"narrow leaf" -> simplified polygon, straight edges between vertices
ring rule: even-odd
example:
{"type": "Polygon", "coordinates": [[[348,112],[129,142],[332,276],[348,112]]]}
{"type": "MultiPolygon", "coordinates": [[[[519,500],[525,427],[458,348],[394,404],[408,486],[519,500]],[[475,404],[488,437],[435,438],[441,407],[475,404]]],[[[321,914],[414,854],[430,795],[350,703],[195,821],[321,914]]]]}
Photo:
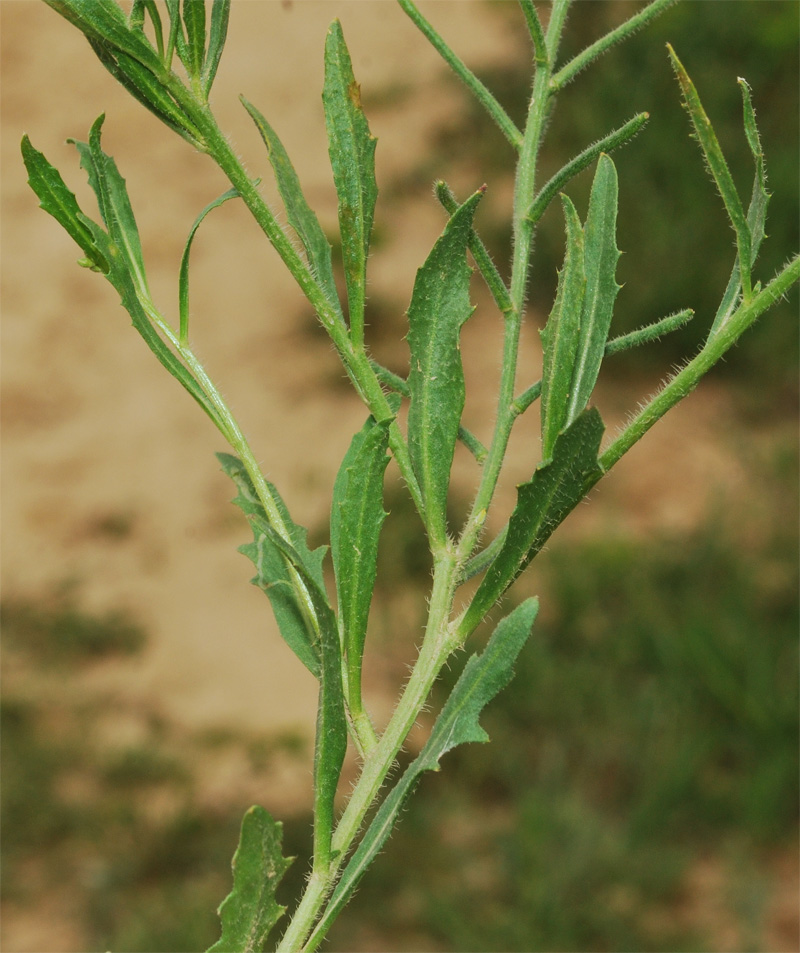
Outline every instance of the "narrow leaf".
{"type": "Polygon", "coordinates": [[[288,220],[303,244],[309,265],[328,298],[341,315],[341,310],[333,271],[331,247],[314,212],[307,203],[295,170],[278,136],[261,113],[242,96],[241,101],[255,123],[267,148],[268,155],[280,194],[285,206],[288,220]]]}
{"type": "Polygon", "coordinates": [[[616,227],[618,196],[617,174],[612,160],[604,153],[599,160],[592,187],[587,218],[584,230],[584,261],[586,284],[580,321],[579,339],[566,419],[567,424],[572,422],[587,405],[598,376],[611,323],[615,299],[621,286],[616,283],[615,272],[620,253],[616,245],[616,227]]]}
{"type": "Polygon", "coordinates": [[[77,243],[93,266],[104,272],[108,272],[109,264],[98,249],[91,231],[84,221],[75,196],[66,185],[57,169],[49,163],[45,156],[32,145],[27,135],[22,138],[21,148],[30,186],[39,199],[40,207],[53,216],[77,243]]]}
{"type": "Polygon", "coordinates": [[[196,79],[200,78],[204,62],[206,33],[205,0],[183,0],[182,11],[186,32],[189,62],[185,64],[190,75],[196,79]]]}
{"type": "Polygon", "coordinates": [[[81,155],[81,165],[87,171],[90,184],[96,195],[100,212],[111,239],[122,255],[126,266],[137,289],[142,293],[147,294],[147,284],[142,249],[138,230],[125,183],[113,159],[103,152],[101,145],[101,131],[105,116],[101,115],[91,127],[88,144],[72,140],[81,155]]]}
{"type": "Polygon", "coordinates": [[[180,326],[179,337],[182,344],[186,344],[188,340],[189,308],[189,257],[191,248],[196,232],[208,213],[231,199],[239,196],[239,192],[235,189],[230,189],[205,207],[193,224],[185,246],[181,261],[179,273],[179,302],[180,326]]]}
{"type": "Polygon", "coordinates": [[[479,190],[462,205],[451,218],[423,266],[418,270],[408,314],[411,363],[408,383],[411,394],[408,427],[411,461],[423,495],[431,537],[438,544],[446,539],[446,508],[449,477],[465,399],[464,380],[459,345],[461,327],[472,313],[469,295],[470,270],[465,259],[474,212],[484,190],[479,190]]]}
{"type": "Polygon", "coordinates": [[[313,950],[352,895],[364,872],[380,851],[394,827],[404,803],[424,771],[438,771],[441,757],[458,745],[470,742],[485,742],[490,739],[478,721],[484,708],[511,681],[515,662],[532,629],[538,609],[537,599],[527,599],[499,624],[482,654],[471,656],[438,718],[423,750],[407,769],[380,807],[345,870],[305,949],[313,950]]]}
{"type": "Polygon", "coordinates": [[[710,120],[706,113],[693,83],[671,46],[667,44],[668,51],[683,94],[685,105],[690,117],[709,170],[717,186],[736,236],[742,289],[746,300],[751,297],[751,235],[735,185],[710,120]]]}
{"type": "Polygon", "coordinates": [[[321,874],[327,873],[332,859],[331,846],[333,832],[335,797],[347,746],[347,728],[342,680],[341,650],[335,615],[328,601],[324,588],[308,570],[306,559],[300,557],[292,545],[280,536],[265,522],[256,517],[254,521],[259,531],[267,535],[297,571],[306,587],[313,604],[319,635],[321,662],[321,680],[318,707],[314,767],[314,870],[321,874]]]}
{"type": "Polygon", "coordinates": [[[334,485],[331,518],[331,548],[336,582],[341,642],[345,649],[348,674],[349,705],[351,713],[361,711],[361,668],[371,600],[376,574],[379,535],[386,515],[383,505],[383,481],[388,459],[389,421],[377,425],[371,416],[363,428],[355,435],[341,466],[334,485]]]}
{"type": "MultiPolygon", "coordinates": [[[[747,216],[747,223],[751,238],[750,259],[751,268],[755,263],[759,249],[765,235],[766,212],[770,196],[766,187],[766,172],[764,158],[748,84],[741,77],[738,81],[742,92],[743,102],[745,134],[755,163],[755,174],[747,216]]],[[[714,335],[735,310],[740,299],[741,281],[739,261],[737,256],[731,275],[708,336],[714,335]]]]}
{"type": "Polygon", "coordinates": [[[90,135],[90,144],[75,143],[81,155],[81,163],[88,174],[90,184],[95,192],[103,219],[109,229],[108,233],[97,224],[79,213],[79,218],[90,232],[99,255],[108,265],[105,276],[118,292],[123,306],[130,316],[134,326],[163,366],[178,380],[200,405],[222,433],[226,433],[227,426],[219,412],[189,371],[167,345],[153,325],[152,316],[155,312],[149,298],[139,237],[124,181],[111,158],[103,153],[99,143],[103,116],[95,122],[90,135]]]}
{"type": "MultiPolygon", "coordinates": [[[[224,471],[236,484],[238,495],[233,501],[245,514],[251,522],[255,541],[238,549],[254,563],[257,571],[252,583],[263,590],[269,599],[282,637],[297,656],[315,677],[320,678],[321,672],[318,638],[298,599],[285,559],[271,536],[263,527],[269,523],[266,514],[242,462],[232,454],[219,453],[217,457],[224,471]]],[[[305,530],[293,522],[276,488],[270,484],[269,488],[276,500],[285,524],[288,528],[295,550],[316,582],[323,585],[322,564],[326,548],[321,547],[314,551],[308,551],[305,530]]]]}
{"type": "Polygon", "coordinates": [[[542,456],[545,461],[551,458],[556,439],[567,423],[568,405],[579,342],[581,314],[586,284],[584,261],[584,235],[577,212],[569,197],[562,195],[567,234],[564,265],[559,275],[555,302],[545,328],[540,332],[543,346],[543,364],[541,404],[542,456]]]}
{"type": "Polygon", "coordinates": [[[232,862],[233,889],[217,910],[222,922],[222,935],[207,953],[258,953],[263,950],[270,932],[287,910],[276,902],[276,889],[293,859],[282,857],[282,824],[276,821],[261,807],[253,806],[244,814],[239,843],[232,862]]]}
{"type": "Polygon", "coordinates": [[[349,319],[353,340],[356,345],[363,345],[363,328],[366,284],[366,267],[377,193],[374,166],[376,139],[372,136],[361,105],[360,88],[354,77],[351,61],[339,21],[335,20],[328,31],[325,48],[325,78],[323,90],[323,102],[329,142],[329,151],[338,200],[340,232],[349,307],[349,319]]]}
{"type": "Polygon", "coordinates": [[[487,613],[538,552],[555,529],[584,497],[600,477],[602,472],[598,464],[598,451],[604,427],[599,413],[593,408],[583,412],[556,440],[552,460],[541,464],[530,481],[519,485],[517,503],[509,521],[503,546],[491,564],[459,626],[459,631],[464,639],[482,620],[487,613]]]}
{"type": "Polygon", "coordinates": [[[122,9],[114,0],[44,0],[49,6],[79,29],[90,40],[97,40],[109,45],[113,51],[123,51],[158,75],[164,70],[159,54],[152,46],[142,31],[130,23],[122,9]]]}
{"type": "Polygon", "coordinates": [[[210,23],[208,42],[208,47],[202,73],[202,84],[206,98],[207,98],[215,78],[227,34],[231,4],[231,0],[213,0],[210,23]]]}
{"type": "Polygon", "coordinates": [[[101,62],[108,71],[131,95],[171,129],[185,139],[196,148],[203,148],[202,136],[188,117],[173,99],[160,80],[146,67],[133,58],[119,51],[112,53],[106,43],[89,39],[90,43],[101,62]]]}

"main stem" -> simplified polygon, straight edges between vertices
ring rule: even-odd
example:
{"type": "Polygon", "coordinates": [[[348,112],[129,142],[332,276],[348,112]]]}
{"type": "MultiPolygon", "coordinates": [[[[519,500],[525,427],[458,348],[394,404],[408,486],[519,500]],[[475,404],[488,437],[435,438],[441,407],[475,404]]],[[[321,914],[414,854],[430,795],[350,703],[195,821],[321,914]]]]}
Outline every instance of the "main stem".
{"type": "Polygon", "coordinates": [[[465,562],[474,549],[498,482],[512,428],[518,413],[514,406],[514,398],[520,334],[535,226],[529,215],[535,192],[536,168],[551,94],[550,83],[554,61],[570,0],[554,0],[546,36],[547,62],[541,62],[541,51],[537,51],[536,68],[522,146],[518,162],[513,204],[513,253],[510,289],[511,307],[506,311],[502,368],[498,399],[498,409],[494,435],[483,469],[481,481],[470,515],[459,543],[459,556],[465,562]]]}
{"type": "Polygon", "coordinates": [[[334,833],[332,844],[332,863],[324,874],[312,875],[303,896],[277,949],[277,953],[298,953],[312,929],[337,878],[339,870],[351,849],[369,810],[392,768],[397,755],[425,704],[435,680],[454,647],[449,619],[459,568],[455,553],[448,549],[435,559],[434,580],[424,641],[415,665],[395,711],[375,749],[363,764],[362,771],[334,833]]]}

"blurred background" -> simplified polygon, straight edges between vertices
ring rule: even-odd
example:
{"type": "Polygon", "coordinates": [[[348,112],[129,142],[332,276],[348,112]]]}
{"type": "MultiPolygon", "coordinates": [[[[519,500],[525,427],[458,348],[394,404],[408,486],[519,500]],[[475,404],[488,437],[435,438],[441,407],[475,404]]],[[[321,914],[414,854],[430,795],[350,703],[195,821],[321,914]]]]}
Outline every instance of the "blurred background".
{"type": "MultiPolygon", "coordinates": [[[[29,192],[17,146],[24,131],[60,170],[86,210],[95,210],[73,146],[105,110],[104,145],[126,177],[141,231],[154,298],[175,318],[177,268],[186,235],[199,209],[226,189],[220,174],[118,89],[76,30],[41,3],[2,0],[3,549],[2,948],[9,951],[198,951],[214,943],[242,813],[257,802],[285,821],[286,853],[297,856],[282,889],[289,904],[304,881],[309,850],[314,682],[282,643],[246,560],[234,551],[249,535],[212,453],[224,448],[204,416],[154,361],[104,281],[73,264],[80,253],[29,192]]],[[[421,783],[398,830],[331,935],[329,950],[443,951],[798,950],[797,293],[795,289],[666,420],[659,423],[566,523],[511,597],[539,593],[543,609],[514,681],[483,716],[493,743],[459,749],[421,783]]],[[[773,199],[757,277],[766,281],[798,246],[798,6],[784,1],[683,3],[597,63],[564,92],[552,119],[539,179],[639,110],[652,113],[644,133],[614,156],[620,175],[620,292],[613,326],[619,334],[685,306],[697,309],[692,325],[658,344],[606,361],[596,397],[610,433],[703,340],[730,272],[734,241],[681,105],[664,47],[671,41],[697,86],[743,195],[749,195],[753,169],[741,125],[740,75],[752,85],[773,199]]],[[[263,147],[236,97],[243,91],[273,123],[292,157],[310,202],[333,237],[337,222],[320,99],[324,35],[332,17],[341,18],[377,147],[379,187],[368,318],[375,356],[400,373],[407,367],[404,316],[416,271],[444,223],[430,185],[441,176],[462,196],[487,182],[478,225],[501,267],[508,258],[512,157],[504,142],[396,6],[375,0],[236,0],[212,104],[238,150],[278,207],[263,147]]],[[[192,338],[297,520],[325,543],[332,478],[363,413],[305,302],[243,209],[229,202],[209,218],[193,249],[192,338]]],[[[420,639],[430,569],[419,525],[392,469],[366,672],[369,707],[383,723],[420,639]]],[[[521,122],[529,85],[529,51],[516,3],[449,0],[419,6],[521,122]]],[[[476,281],[477,312],[464,331],[468,426],[488,440],[500,358],[499,318],[476,281]]],[[[520,370],[520,388],[539,377],[538,329],[547,317],[563,252],[563,223],[554,206],[539,230],[520,370]]],[[[538,459],[537,411],[521,418],[493,519],[499,528],[538,459]]],[[[561,52],[567,58],[633,12],[633,2],[575,3],[561,52]]],[[[452,518],[462,516],[478,473],[466,454],[457,456],[452,518]]],[[[567,188],[584,216],[592,170],[567,188]]]]}

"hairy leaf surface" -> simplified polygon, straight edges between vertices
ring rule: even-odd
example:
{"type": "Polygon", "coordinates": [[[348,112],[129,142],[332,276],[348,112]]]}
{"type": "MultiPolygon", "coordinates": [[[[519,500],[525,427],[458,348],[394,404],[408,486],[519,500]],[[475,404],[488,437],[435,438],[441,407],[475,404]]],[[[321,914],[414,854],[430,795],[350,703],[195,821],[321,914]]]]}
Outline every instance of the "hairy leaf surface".
{"type": "Polygon", "coordinates": [[[360,88],[354,77],[351,61],[339,21],[335,20],[328,31],[325,48],[325,77],[323,91],[323,103],[329,142],[329,151],[339,205],[339,220],[348,297],[351,332],[356,343],[363,343],[363,329],[367,257],[378,191],[374,172],[374,155],[377,140],[372,135],[361,105],[360,88]]]}
{"type": "Polygon", "coordinates": [[[231,4],[231,0],[213,0],[210,22],[208,44],[202,75],[203,88],[207,97],[214,81],[227,34],[231,4]]]}
{"type": "Polygon", "coordinates": [[[511,612],[497,627],[483,653],[473,655],[468,661],[457,683],[437,719],[429,739],[419,755],[406,770],[382,804],[348,864],[312,937],[323,935],[351,896],[365,871],[383,846],[394,827],[404,803],[424,771],[438,771],[441,757],[458,745],[470,742],[486,742],[490,739],[478,721],[484,708],[511,681],[515,662],[532,629],[538,609],[538,599],[528,599],[511,612]]]}
{"type": "Polygon", "coordinates": [[[408,421],[409,449],[413,467],[425,501],[429,532],[435,542],[442,543],[446,536],[446,506],[451,467],[465,399],[464,377],[460,352],[460,329],[473,311],[469,298],[469,281],[471,273],[466,257],[473,216],[484,190],[479,190],[454,213],[424,264],[418,271],[408,312],[411,361],[408,383],[411,399],[408,421]]]}
{"type": "Polygon", "coordinates": [[[191,76],[196,78],[200,77],[204,60],[205,50],[206,31],[205,0],[183,0],[182,8],[183,20],[185,25],[189,59],[186,65],[191,76]]]}
{"type": "Polygon", "coordinates": [[[44,0],[48,5],[66,19],[75,25],[89,39],[103,42],[116,50],[122,50],[157,74],[164,70],[157,52],[150,44],[143,32],[131,27],[123,10],[114,0],[44,0]]]}
{"type": "Polygon", "coordinates": [[[383,505],[383,480],[389,458],[387,454],[390,421],[378,424],[370,417],[363,428],[355,435],[341,466],[334,485],[331,518],[331,548],[336,580],[340,631],[347,658],[351,692],[360,692],[360,672],[371,601],[376,575],[379,535],[386,515],[383,505]]]}
{"type": "Polygon", "coordinates": [[[541,548],[552,533],[599,479],[602,472],[598,463],[599,446],[604,428],[599,413],[592,408],[583,412],[557,439],[551,461],[541,464],[530,481],[517,486],[518,500],[509,522],[503,546],[489,567],[459,627],[464,638],[472,631],[541,548]]]}
{"type": "Polygon", "coordinates": [[[222,936],[207,952],[209,953],[261,953],[271,930],[284,914],[287,908],[277,903],[275,894],[281,880],[294,858],[284,858],[282,854],[282,824],[274,820],[267,811],[258,806],[253,806],[244,814],[239,843],[232,862],[233,878],[233,889],[219,907],[218,912],[222,922],[222,936]]]}
{"type": "Polygon", "coordinates": [[[616,296],[621,286],[616,283],[615,272],[620,253],[616,246],[616,227],[618,196],[618,183],[616,170],[611,159],[603,153],[599,160],[592,187],[587,218],[584,228],[584,263],[586,282],[581,315],[578,345],[570,392],[566,423],[571,423],[586,406],[591,396],[599,373],[610,328],[616,296]]]}
{"type": "Polygon", "coordinates": [[[254,121],[265,144],[278,188],[286,210],[288,221],[302,242],[311,269],[326,292],[329,300],[341,315],[341,310],[333,271],[331,247],[314,212],[307,203],[295,170],[287,153],[276,133],[261,113],[245,97],[240,97],[242,103],[254,121]]]}
{"type": "Polygon", "coordinates": [[[562,194],[567,236],[564,265],[559,275],[556,298],[546,326],[540,333],[543,347],[543,363],[541,403],[542,455],[545,461],[551,458],[557,437],[566,425],[570,395],[579,342],[581,316],[586,284],[584,260],[584,235],[577,212],[569,197],[562,194]]]}
{"type": "Polygon", "coordinates": [[[92,265],[104,272],[108,272],[109,264],[99,250],[91,231],[86,224],[74,194],[66,185],[57,169],[31,143],[27,135],[22,138],[21,148],[30,186],[39,199],[40,207],[56,219],[81,248],[92,265]]]}
{"type": "MultiPolygon", "coordinates": [[[[238,456],[220,452],[217,456],[224,471],[234,482],[238,490],[234,503],[242,510],[251,522],[255,541],[238,548],[254,563],[257,571],[252,583],[262,589],[269,599],[282,636],[301,661],[319,679],[321,674],[319,641],[300,605],[285,559],[270,533],[263,528],[268,525],[267,517],[250,478],[238,456]]],[[[268,484],[291,536],[293,547],[318,586],[324,588],[322,564],[325,553],[325,546],[309,551],[306,540],[306,530],[293,522],[276,488],[268,484]]]]}

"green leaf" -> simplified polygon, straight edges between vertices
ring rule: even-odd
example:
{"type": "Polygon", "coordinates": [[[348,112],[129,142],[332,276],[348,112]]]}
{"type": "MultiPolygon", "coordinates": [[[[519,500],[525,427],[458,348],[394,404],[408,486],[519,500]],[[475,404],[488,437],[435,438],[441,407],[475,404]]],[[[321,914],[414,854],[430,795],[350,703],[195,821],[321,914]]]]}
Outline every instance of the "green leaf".
{"type": "Polygon", "coordinates": [[[288,220],[303,244],[309,265],[328,298],[341,315],[341,310],[333,270],[331,248],[315,214],[306,201],[296,172],[278,136],[262,114],[243,95],[240,100],[254,121],[265,144],[280,194],[285,206],[288,220]]]}
{"type": "Polygon", "coordinates": [[[196,148],[203,148],[202,136],[161,82],[149,69],[127,54],[117,51],[113,53],[106,43],[89,38],[89,41],[100,61],[109,72],[131,95],[171,129],[185,139],[196,148]]]}
{"type": "Polygon", "coordinates": [[[331,548],[336,582],[341,640],[347,659],[349,704],[351,713],[361,711],[361,668],[371,600],[376,574],[379,535],[386,515],[383,505],[383,480],[389,458],[386,452],[388,444],[390,421],[377,424],[371,416],[364,426],[354,437],[341,465],[334,485],[331,518],[331,548]]]}
{"type": "Polygon", "coordinates": [[[252,517],[257,530],[269,537],[301,577],[312,601],[318,630],[321,660],[321,681],[318,708],[314,766],[314,871],[323,874],[327,873],[332,859],[331,846],[333,832],[335,797],[347,746],[347,728],[342,680],[341,649],[335,615],[328,601],[324,587],[309,568],[307,559],[299,555],[296,549],[260,517],[252,517]]]}
{"type": "MultiPolygon", "coordinates": [[[[750,259],[751,268],[755,263],[759,249],[765,235],[766,212],[770,197],[766,187],[766,174],[765,163],[750,93],[750,88],[743,78],[738,80],[742,92],[745,134],[755,163],[755,174],[747,216],[747,225],[751,236],[750,259]]],[[[729,318],[735,310],[740,299],[741,279],[739,260],[737,255],[730,278],[708,336],[713,335],[729,318]]]]}
{"type": "Polygon", "coordinates": [[[684,97],[684,102],[709,169],[719,192],[736,235],[742,288],[747,301],[751,296],[751,235],[735,185],[710,120],[706,113],[693,83],[671,46],[667,43],[667,48],[684,97]]]}
{"type": "Polygon", "coordinates": [[[53,216],[76,242],[94,267],[104,272],[109,271],[109,264],[97,247],[93,234],[85,222],[75,196],[66,185],[57,169],[49,163],[45,156],[32,145],[27,135],[22,138],[21,148],[30,186],[39,199],[40,207],[53,216]]]}
{"type": "Polygon", "coordinates": [[[377,140],[372,136],[361,105],[360,88],[354,77],[351,61],[339,21],[335,20],[328,31],[325,48],[325,77],[323,91],[323,102],[329,142],[329,152],[338,199],[339,221],[348,298],[350,327],[354,344],[363,345],[363,331],[367,260],[377,192],[374,168],[374,155],[377,140]]]}
{"type": "Polygon", "coordinates": [[[327,906],[308,943],[310,949],[316,948],[315,939],[325,935],[328,928],[352,895],[361,877],[382,848],[394,827],[404,803],[424,771],[439,771],[439,758],[458,745],[470,742],[485,742],[490,739],[479,723],[479,717],[486,706],[511,680],[515,662],[532,629],[538,609],[538,600],[527,599],[500,622],[482,654],[471,656],[458,681],[437,719],[427,743],[383,802],[347,866],[327,906]]]}
{"type": "Polygon", "coordinates": [[[481,188],[454,213],[424,264],[418,271],[408,312],[409,324],[408,340],[411,356],[408,381],[411,397],[408,421],[409,447],[412,464],[423,495],[428,523],[428,531],[434,543],[441,544],[446,540],[446,509],[450,472],[465,398],[464,381],[459,342],[461,328],[473,311],[469,298],[469,282],[471,271],[467,264],[466,255],[474,212],[483,192],[481,188]]]}
{"type": "Polygon", "coordinates": [[[276,821],[261,807],[253,806],[244,814],[239,843],[232,862],[233,878],[233,889],[219,907],[218,912],[222,922],[222,935],[207,953],[259,953],[263,950],[270,932],[287,910],[276,902],[276,891],[282,878],[294,858],[283,858],[282,853],[282,824],[276,821]]]}
{"type": "Polygon", "coordinates": [[[182,344],[186,344],[188,340],[189,308],[189,255],[195,235],[200,225],[210,211],[222,205],[228,200],[239,196],[239,192],[235,189],[230,189],[205,207],[193,224],[185,246],[181,261],[179,273],[179,303],[180,325],[179,337],[182,344]]]}
{"type": "Polygon", "coordinates": [[[570,424],[586,406],[592,393],[598,376],[611,323],[615,299],[621,286],[616,283],[615,272],[620,253],[616,246],[616,227],[618,196],[617,174],[612,160],[604,153],[599,160],[592,187],[587,218],[584,228],[584,262],[586,285],[580,321],[579,339],[565,423],[570,424]]]}
{"type": "Polygon", "coordinates": [[[164,68],[158,53],[151,45],[142,31],[129,22],[121,7],[113,0],[44,0],[49,6],[74,25],[90,40],[100,41],[110,46],[114,52],[123,51],[158,75],[163,74],[164,68]]]}
{"type": "Polygon", "coordinates": [[[556,440],[552,460],[541,464],[530,481],[519,485],[517,503],[509,521],[503,546],[489,567],[459,626],[460,634],[463,639],[469,635],[538,552],[556,528],[585,496],[602,474],[598,461],[599,446],[604,428],[599,413],[593,408],[583,412],[556,440]]]}
{"type": "MultiPolygon", "coordinates": [[[[255,541],[238,548],[256,565],[257,574],[251,581],[265,592],[270,601],[281,635],[292,650],[317,679],[321,677],[320,652],[317,635],[299,602],[286,561],[272,537],[262,526],[268,525],[267,516],[243,464],[236,456],[220,452],[217,457],[224,471],[236,484],[239,493],[233,501],[251,521],[255,541]]],[[[268,483],[291,537],[294,548],[307,565],[308,571],[319,584],[323,585],[322,564],[325,553],[325,546],[313,551],[308,550],[305,530],[293,522],[277,490],[268,483]]]]}
{"type": "Polygon", "coordinates": [[[542,456],[546,462],[552,456],[555,442],[567,423],[568,405],[580,338],[580,323],[586,284],[583,230],[575,207],[569,198],[562,194],[567,236],[564,265],[559,275],[555,302],[545,328],[540,332],[543,346],[543,364],[541,404],[542,456]]]}
{"type": "Polygon", "coordinates": [[[135,0],[129,16],[129,22],[132,27],[142,32],[144,28],[145,11],[149,14],[154,30],[159,58],[163,60],[164,52],[164,45],[163,28],[160,13],[154,0],[135,0]]]}
{"type": "Polygon", "coordinates": [[[108,265],[105,276],[118,292],[123,306],[130,316],[134,326],[161,363],[186,389],[200,405],[224,435],[227,430],[227,424],[189,371],[163,340],[152,323],[152,315],[156,313],[149,298],[140,241],[124,181],[119,173],[113,160],[102,151],[100,143],[102,115],[92,127],[89,144],[75,142],[81,156],[81,164],[88,173],[90,184],[95,192],[103,219],[109,230],[108,234],[95,222],[79,213],[79,219],[90,232],[97,252],[108,265]]]}
{"type": "Polygon", "coordinates": [[[185,25],[188,50],[188,62],[185,64],[190,75],[196,79],[200,78],[202,71],[205,54],[206,26],[205,7],[205,0],[183,0],[182,8],[183,20],[185,25]]]}
{"type": "Polygon", "coordinates": [[[148,291],[142,249],[138,230],[125,183],[113,159],[103,152],[101,145],[101,131],[105,116],[101,115],[91,127],[88,144],[72,140],[81,155],[81,166],[88,172],[89,183],[96,195],[100,212],[111,239],[123,257],[127,269],[138,291],[146,295],[148,291]]]}
{"type": "Polygon", "coordinates": [[[215,78],[227,35],[231,3],[231,0],[213,0],[209,32],[208,47],[202,73],[202,84],[206,98],[207,98],[215,78]]]}

